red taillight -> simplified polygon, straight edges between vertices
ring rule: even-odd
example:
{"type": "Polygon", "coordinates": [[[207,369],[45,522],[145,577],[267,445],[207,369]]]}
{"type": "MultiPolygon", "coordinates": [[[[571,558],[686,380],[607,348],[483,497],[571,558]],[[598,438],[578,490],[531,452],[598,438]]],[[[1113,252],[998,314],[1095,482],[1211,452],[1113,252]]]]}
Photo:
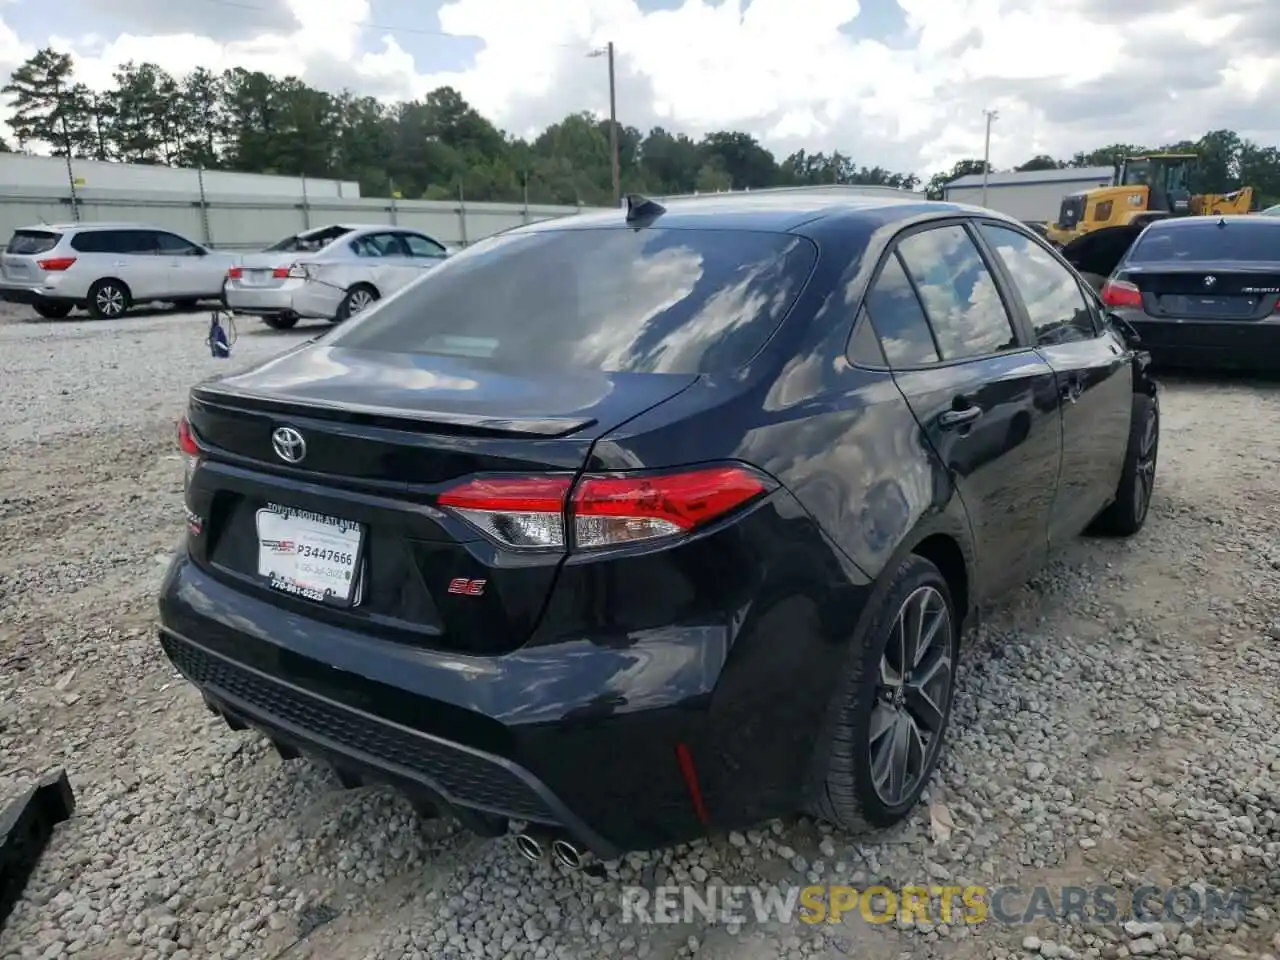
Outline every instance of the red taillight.
{"type": "Polygon", "coordinates": [[[519,548],[554,548],[567,546],[565,521],[569,520],[574,549],[595,549],[689,533],[772,489],[772,481],[748,468],[733,464],[662,473],[589,475],[581,479],[570,498],[571,476],[524,478],[489,477],[471,480],[444,493],[438,501],[502,544],[519,548]]]}
{"type": "Polygon", "coordinates": [[[285,279],[289,277],[291,273],[290,267],[277,267],[272,269],[272,277],[276,279],[285,279]]]}
{"type": "Polygon", "coordinates": [[[243,275],[243,268],[238,266],[229,267],[227,274],[228,279],[241,279],[243,275]]]}
{"type": "Polygon", "coordinates": [[[688,532],[732,510],[766,491],[766,483],[758,474],[738,466],[720,466],[684,472],[632,477],[620,476],[587,476],[577,487],[572,506],[575,545],[584,548],[607,546],[688,532]]]}
{"type": "Polygon", "coordinates": [[[183,453],[193,457],[199,456],[201,451],[195,440],[188,421],[184,416],[178,422],[177,428],[178,442],[179,446],[183,453]]]}
{"type": "Polygon", "coordinates": [[[450,508],[492,538],[507,546],[533,548],[561,547],[565,546],[564,519],[565,500],[573,482],[572,476],[550,476],[546,477],[484,477],[466,482],[441,495],[437,503],[450,508]]]}
{"type": "Polygon", "coordinates": [[[76,261],[76,257],[57,257],[37,261],[39,267],[43,270],[53,272],[61,272],[70,268],[76,261]]]}
{"type": "Polygon", "coordinates": [[[1143,304],[1141,292],[1133,282],[1114,280],[1108,280],[1102,288],[1101,295],[1103,301],[1106,305],[1114,307],[1124,307],[1141,308],[1143,304]]]}

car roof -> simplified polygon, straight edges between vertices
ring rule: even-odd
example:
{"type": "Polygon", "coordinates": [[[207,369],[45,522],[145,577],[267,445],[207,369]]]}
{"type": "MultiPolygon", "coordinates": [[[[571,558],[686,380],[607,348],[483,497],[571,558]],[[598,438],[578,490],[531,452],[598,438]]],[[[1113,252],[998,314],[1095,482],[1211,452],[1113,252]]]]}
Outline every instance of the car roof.
{"type": "MultiPolygon", "coordinates": [[[[821,220],[853,219],[878,224],[960,215],[977,215],[1021,225],[1019,221],[990,209],[949,201],[933,201],[905,192],[902,197],[875,195],[834,198],[829,194],[752,195],[747,193],[672,200],[663,204],[665,211],[652,225],[666,229],[691,229],[789,232],[821,220]]],[[[620,209],[565,216],[517,227],[510,233],[532,233],[556,230],[595,229],[625,225],[625,211],[620,209]]]]}
{"type": "Polygon", "coordinates": [[[1268,228],[1280,228],[1280,219],[1268,217],[1260,217],[1256,214],[1210,215],[1159,218],[1151,222],[1147,229],[1161,231],[1186,229],[1190,227],[1200,227],[1207,224],[1221,222],[1228,226],[1235,223],[1266,224],[1268,228]]]}
{"type": "Polygon", "coordinates": [[[17,229],[24,231],[58,231],[62,232],[75,231],[85,232],[90,231],[113,229],[139,229],[173,231],[153,224],[136,222],[124,222],[90,221],[91,222],[49,223],[32,224],[17,229]]]}

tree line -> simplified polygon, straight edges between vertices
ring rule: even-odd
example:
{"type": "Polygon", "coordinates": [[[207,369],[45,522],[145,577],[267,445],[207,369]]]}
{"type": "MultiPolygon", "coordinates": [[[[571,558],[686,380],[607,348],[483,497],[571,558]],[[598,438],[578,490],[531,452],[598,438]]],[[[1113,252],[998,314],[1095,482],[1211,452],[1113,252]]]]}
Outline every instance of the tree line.
{"type": "MultiPolygon", "coordinates": [[[[220,74],[199,67],[179,80],[152,63],[127,62],[116,68],[112,89],[96,92],[76,80],[71,55],[44,47],[15,69],[0,92],[9,97],[16,148],[93,159],[359,181],[363,196],[606,205],[612,201],[609,123],[586,112],[570,114],[530,140],[498,130],[451,87],[438,88],[421,99],[392,105],[346,91],[333,95],[298,80],[235,67],[220,74]]],[[[982,160],[967,159],[925,182],[915,174],[860,164],[844,152],[796,152],[780,160],[747,132],[723,130],[695,138],[656,127],[646,131],[620,124],[617,131],[623,191],[662,195],[735,189],[828,184],[863,184],[922,189],[937,197],[947,180],[983,170],[982,160]]],[[[1276,148],[1256,145],[1227,130],[1163,147],[1194,150],[1203,157],[1197,173],[1200,189],[1224,192],[1249,182],[1263,198],[1280,198],[1280,157],[1276,148]]],[[[1117,155],[1145,152],[1136,145],[1112,144],[1062,160],[1037,155],[1014,169],[1027,170],[1110,164],[1117,155]]]]}

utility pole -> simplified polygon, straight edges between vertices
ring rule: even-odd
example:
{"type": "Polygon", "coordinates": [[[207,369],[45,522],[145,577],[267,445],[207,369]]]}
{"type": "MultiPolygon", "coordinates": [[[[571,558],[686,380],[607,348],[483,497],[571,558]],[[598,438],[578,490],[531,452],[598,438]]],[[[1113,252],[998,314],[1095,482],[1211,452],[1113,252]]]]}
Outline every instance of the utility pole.
{"type": "Polygon", "coordinates": [[[990,142],[992,122],[998,118],[998,112],[994,110],[984,109],[984,114],[986,119],[983,164],[983,172],[981,202],[981,206],[985,207],[987,203],[988,180],[990,168],[990,142]]]}
{"type": "Polygon", "coordinates": [[[615,55],[613,42],[609,41],[604,48],[595,49],[587,55],[592,57],[607,56],[608,68],[610,115],[610,140],[612,184],[615,205],[621,206],[620,167],[616,109],[615,55]]]}

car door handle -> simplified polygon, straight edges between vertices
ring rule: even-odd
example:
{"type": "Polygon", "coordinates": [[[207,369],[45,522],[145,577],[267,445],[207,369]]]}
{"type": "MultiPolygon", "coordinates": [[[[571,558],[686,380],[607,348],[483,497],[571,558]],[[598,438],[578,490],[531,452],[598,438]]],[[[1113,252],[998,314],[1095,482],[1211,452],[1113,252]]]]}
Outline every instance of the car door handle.
{"type": "Polygon", "coordinates": [[[982,416],[983,412],[982,408],[976,405],[958,409],[954,409],[943,412],[939,417],[939,424],[942,429],[952,429],[967,425],[972,423],[982,416]]]}
{"type": "Polygon", "coordinates": [[[1068,378],[1062,386],[1061,394],[1064,400],[1074,404],[1078,399],[1083,391],[1083,386],[1080,377],[1073,376],[1068,378]]]}

